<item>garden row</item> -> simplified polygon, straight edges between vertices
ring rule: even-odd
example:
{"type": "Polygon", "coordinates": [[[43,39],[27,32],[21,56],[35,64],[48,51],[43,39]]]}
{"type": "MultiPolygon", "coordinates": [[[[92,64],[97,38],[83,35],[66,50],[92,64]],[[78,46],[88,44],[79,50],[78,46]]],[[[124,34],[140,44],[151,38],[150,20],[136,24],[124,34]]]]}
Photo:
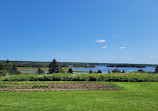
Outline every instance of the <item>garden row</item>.
{"type": "Polygon", "coordinates": [[[141,73],[120,73],[114,74],[116,73],[104,74],[64,74],[59,73],[55,74],[46,74],[40,75],[36,74],[35,76],[35,74],[31,75],[14,75],[6,77],[1,80],[5,81],[102,81],[119,82],[158,82],[158,76],[157,74],[141,73]]]}

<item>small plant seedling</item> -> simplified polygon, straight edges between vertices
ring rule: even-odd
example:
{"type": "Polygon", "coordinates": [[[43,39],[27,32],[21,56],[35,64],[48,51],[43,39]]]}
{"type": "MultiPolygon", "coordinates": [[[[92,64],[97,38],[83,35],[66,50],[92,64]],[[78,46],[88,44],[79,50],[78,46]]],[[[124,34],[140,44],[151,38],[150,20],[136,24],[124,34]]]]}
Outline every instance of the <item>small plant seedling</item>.
{"type": "Polygon", "coordinates": [[[54,85],[52,85],[52,88],[56,88],[56,86],[54,85]]]}

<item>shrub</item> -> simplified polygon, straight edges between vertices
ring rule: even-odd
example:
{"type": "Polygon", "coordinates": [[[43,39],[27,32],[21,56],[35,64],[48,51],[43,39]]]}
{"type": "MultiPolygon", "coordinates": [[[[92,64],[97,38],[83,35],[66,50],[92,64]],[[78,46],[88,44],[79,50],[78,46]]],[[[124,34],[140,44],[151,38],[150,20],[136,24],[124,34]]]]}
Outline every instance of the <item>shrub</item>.
{"type": "Polygon", "coordinates": [[[56,86],[54,85],[52,85],[52,88],[56,88],[56,86]]]}
{"type": "Polygon", "coordinates": [[[101,73],[103,72],[99,69],[97,73],[101,73]]]}
{"type": "Polygon", "coordinates": [[[117,69],[115,69],[111,71],[113,72],[111,73],[120,73],[121,71],[117,69]]]}
{"type": "Polygon", "coordinates": [[[73,73],[73,72],[72,68],[69,68],[68,71],[68,73],[73,73]]]}
{"type": "Polygon", "coordinates": [[[32,88],[48,88],[50,86],[48,85],[33,85],[32,88]]]}

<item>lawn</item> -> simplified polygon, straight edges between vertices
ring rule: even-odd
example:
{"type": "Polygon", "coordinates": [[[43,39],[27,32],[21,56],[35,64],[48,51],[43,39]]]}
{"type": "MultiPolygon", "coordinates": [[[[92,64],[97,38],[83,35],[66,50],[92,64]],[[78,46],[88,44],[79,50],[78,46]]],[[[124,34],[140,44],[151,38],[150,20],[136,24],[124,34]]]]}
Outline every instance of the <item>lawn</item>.
{"type": "MultiPolygon", "coordinates": [[[[86,111],[157,111],[158,109],[158,82],[112,82],[123,88],[122,90],[118,90],[112,91],[113,90],[108,90],[100,91],[102,90],[76,91],[60,91],[34,92],[7,92],[1,91],[0,94],[0,110],[3,111],[27,111],[25,110],[34,111],[86,111]]],[[[33,83],[40,82],[45,82],[43,81],[24,81],[30,83],[35,82],[33,83]]],[[[68,83],[65,81],[58,81],[61,83],[68,83]]],[[[52,82],[53,81],[49,81],[49,83],[52,82]]],[[[72,82],[74,81],[69,81],[72,82]]]]}

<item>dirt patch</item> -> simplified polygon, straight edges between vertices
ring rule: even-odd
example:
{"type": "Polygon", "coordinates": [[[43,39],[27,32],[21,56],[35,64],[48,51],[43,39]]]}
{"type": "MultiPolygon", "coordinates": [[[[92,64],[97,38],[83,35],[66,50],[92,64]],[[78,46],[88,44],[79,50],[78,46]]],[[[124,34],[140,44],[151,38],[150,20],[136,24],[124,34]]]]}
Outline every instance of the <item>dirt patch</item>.
{"type": "Polygon", "coordinates": [[[4,88],[0,88],[1,91],[8,91],[23,92],[39,91],[68,91],[83,90],[120,90],[120,88],[112,87],[106,84],[102,83],[45,83],[41,84],[37,84],[40,86],[36,88],[33,87],[33,85],[38,85],[36,84],[24,84],[18,85],[14,87],[10,87],[8,84],[8,86],[4,88]],[[45,85],[49,86],[47,87],[42,87],[42,85],[44,86],[45,85]],[[27,86],[27,87],[24,86],[28,85],[27,86]]]}

